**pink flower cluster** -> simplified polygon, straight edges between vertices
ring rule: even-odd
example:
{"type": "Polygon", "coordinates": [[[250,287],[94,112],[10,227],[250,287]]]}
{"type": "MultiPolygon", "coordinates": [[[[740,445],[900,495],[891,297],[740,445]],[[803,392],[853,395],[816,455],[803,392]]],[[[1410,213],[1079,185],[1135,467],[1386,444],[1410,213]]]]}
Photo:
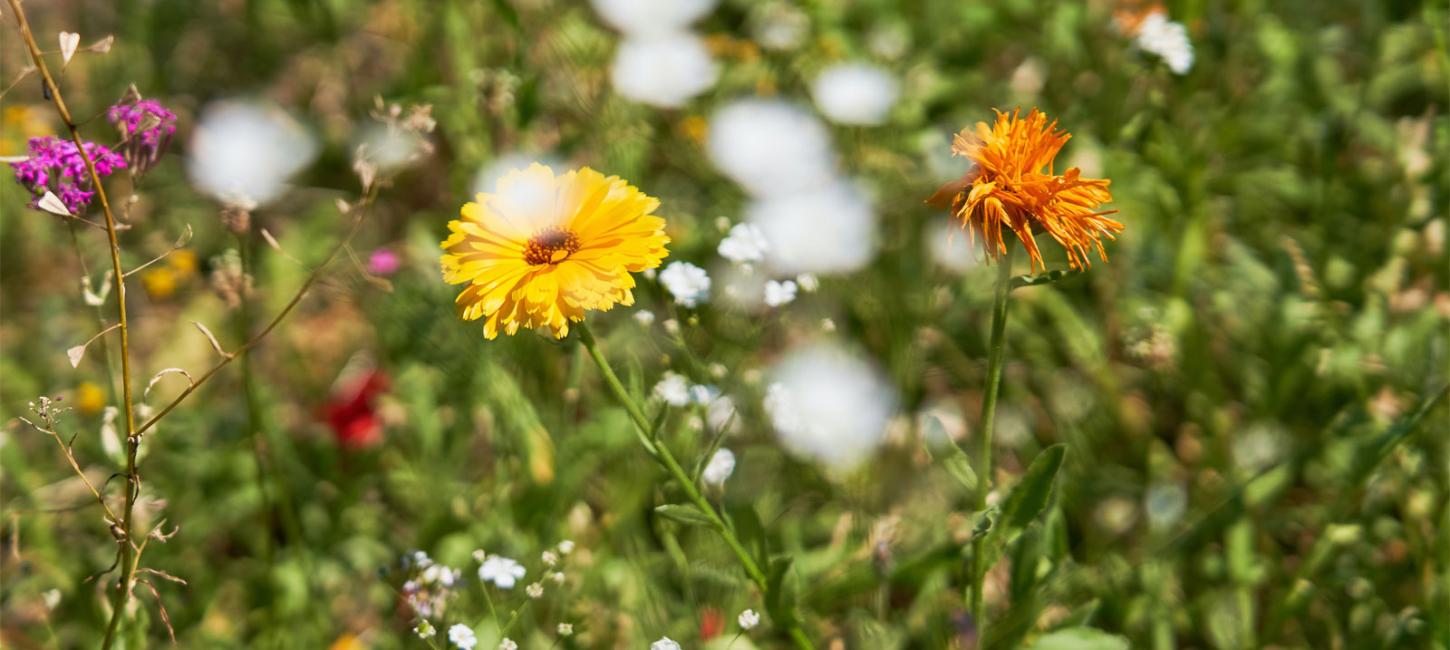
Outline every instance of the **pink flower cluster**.
{"type": "MultiPolygon", "coordinates": [[[[47,191],[54,192],[72,214],[82,214],[94,196],[84,159],[74,142],[50,136],[30,139],[29,144],[29,156],[26,160],[10,163],[18,182],[31,191],[36,198],[31,204],[34,208],[47,191]]],[[[87,142],[84,149],[94,163],[98,177],[105,177],[128,165],[124,159],[103,145],[87,142]]]]}
{"type": "Polygon", "coordinates": [[[134,174],[143,173],[154,164],[176,130],[176,115],[155,100],[141,99],[134,97],[108,108],[107,119],[118,128],[123,137],[122,150],[134,174]]]}

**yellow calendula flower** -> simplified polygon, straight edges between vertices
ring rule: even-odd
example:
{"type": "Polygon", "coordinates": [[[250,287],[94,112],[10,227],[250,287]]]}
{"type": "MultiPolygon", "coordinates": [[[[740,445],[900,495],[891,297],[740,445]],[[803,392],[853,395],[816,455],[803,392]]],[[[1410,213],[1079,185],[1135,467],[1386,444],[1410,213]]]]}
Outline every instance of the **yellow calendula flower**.
{"type": "Polygon", "coordinates": [[[1094,249],[1106,261],[1102,238],[1112,239],[1125,225],[1106,217],[1117,210],[1098,211],[1098,206],[1111,200],[1108,179],[1083,178],[1076,167],[1059,176],[1053,172],[1054,159],[1071,135],[1056,129],[1057,121],[1048,122],[1047,116],[1034,108],[1024,119],[1018,110],[1010,114],[998,111],[995,125],[978,122],[974,130],[966,129],[956,136],[952,152],[975,161],[976,167],[961,179],[944,185],[927,202],[932,205],[950,209],[968,231],[971,238],[981,235],[988,256],[994,259],[1007,251],[1002,231],[1009,229],[1024,243],[1033,267],[1046,268],[1033,233],[1044,232],[1066,249],[1069,265],[1076,270],[1090,266],[1089,251],[1094,249]]]}
{"type": "Polygon", "coordinates": [[[455,300],[462,320],[484,319],[484,337],[494,339],[502,332],[513,336],[521,328],[548,327],[557,339],[567,336],[570,322],[582,321],[587,310],[607,311],[617,304],[633,305],[634,273],[659,266],[668,253],[664,219],[652,214],[660,203],[618,177],[607,177],[587,167],[557,175],[549,167],[536,163],[525,169],[512,171],[499,181],[495,193],[482,193],[461,208],[461,219],[448,222],[451,235],[442,245],[441,266],[445,282],[466,285],[455,300]]]}

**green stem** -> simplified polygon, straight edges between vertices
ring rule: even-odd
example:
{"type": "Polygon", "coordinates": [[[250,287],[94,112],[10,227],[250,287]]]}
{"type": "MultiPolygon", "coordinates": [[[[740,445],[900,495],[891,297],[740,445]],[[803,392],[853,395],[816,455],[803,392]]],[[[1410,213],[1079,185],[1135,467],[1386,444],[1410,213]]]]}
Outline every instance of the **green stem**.
{"type": "MultiPolygon", "coordinates": [[[[671,475],[685,492],[689,500],[711,521],[712,525],[733,552],[750,578],[765,595],[769,590],[768,579],[754,559],[709,501],[704,496],[666,446],[659,441],[650,439],[652,427],[644,412],[632,398],[604,356],[591,332],[584,323],[580,322],[576,326],[581,341],[600,370],[601,374],[618,401],[626,410],[635,425],[639,438],[646,449],[671,475]]],[[[788,634],[799,648],[808,649],[815,647],[796,621],[787,625],[788,634]]]]}
{"type": "MultiPolygon", "coordinates": [[[[1005,331],[1007,316],[1007,304],[1012,274],[1011,264],[1014,248],[1009,246],[999,260],[990,339],[987,377],[978,438],[978,488],[974,496],[974,509],[979,512],[985,508],[987,495],[991,487],[993,428],[1005,353],[1005,331]]],[[[987,626],[983,588],[986,574],[990,567],[985,565],[985,536],[973,540],[969,600],[979,640],[984,640],[987,626]]]]}

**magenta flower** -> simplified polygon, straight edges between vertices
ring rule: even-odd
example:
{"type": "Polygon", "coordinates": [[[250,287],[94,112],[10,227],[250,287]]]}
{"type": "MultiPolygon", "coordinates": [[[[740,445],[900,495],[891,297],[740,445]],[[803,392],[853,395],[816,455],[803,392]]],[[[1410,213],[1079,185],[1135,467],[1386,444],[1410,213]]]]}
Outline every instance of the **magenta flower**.
{"type": "MultiPolygon", "coordinates": [[[[84,160],[74,142],[51,136],[29,140],[29,158],[9,164],[15,171],[16,180],[35,195],[30,207],[35,207],[46,192],[54,192],[72,214],[78,215],[83,213],[95,194],[84,160]]],[[[126,168],[126,161],[106,147],[92,142],[86,142],[85,151],[93,161],[98,177],[107,177],[117,169],[126,168]]]]}
{"type": "Polygon", "coordinates": [[[107,109],[107,119],[117,127],[123,138],[121,147],[134,175],[144,174],[156,162],[176,131],[176,115],[155,100],[141,99],[133,95],[107,109]]]}
{"type": "Polygon", "coordinates": [[[375,250],[370,254],[367,265],[368,270],[371,274],[384,276],[394,274],[401,266],[401,257],[394,251],[387,248],[380,248],[375,250]]]}

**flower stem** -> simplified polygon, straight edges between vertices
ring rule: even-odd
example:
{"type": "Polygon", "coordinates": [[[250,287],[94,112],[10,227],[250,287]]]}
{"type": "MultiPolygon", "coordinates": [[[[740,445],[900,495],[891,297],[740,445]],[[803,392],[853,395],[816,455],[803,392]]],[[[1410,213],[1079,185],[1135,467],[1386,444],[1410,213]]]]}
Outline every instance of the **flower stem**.
{"type": "MultiPolygon", "coordinates": [[[[1005,348],[1005,330],[1007,318],[1007,305],[1012,275],[1011,262],[1014,248],[1009,246],[997,262],[998,269],[989,346],[988,369],[978,439],[978,486],[974,496],[974,509],[979,512],[985,508],[987,494],[991,488],[993,431],[996,407],[1004,362],[1005,348]]],[[[985,536],[975,538],[972,547],[970,600],[973,620],[979,640],[985,640],[986,621],[983,589],[986,574],[990,567],[985,564],[985,536]]]]}
{"type": "MultiPolygon", "coordinates": [[[[603,354],[592,334],[585,324],[581,322],[575,325],[581,341],[600,370],[601,374],[618,401],[626,410],[636,427],[640,440],[650,454],[666,469],[685,492],[687,497],[711,522],[713,527],[731,549],[749,577],[765,595],[769,590],[768,579],[755,560],[687,473],[664,444],[660,441],[651,439],[651,424],[643,411],[631,397],[603,354]]],[[[796,621],[791,621],[785,630],[797,647],[807,649],[815,647],[796,621]]]]}

